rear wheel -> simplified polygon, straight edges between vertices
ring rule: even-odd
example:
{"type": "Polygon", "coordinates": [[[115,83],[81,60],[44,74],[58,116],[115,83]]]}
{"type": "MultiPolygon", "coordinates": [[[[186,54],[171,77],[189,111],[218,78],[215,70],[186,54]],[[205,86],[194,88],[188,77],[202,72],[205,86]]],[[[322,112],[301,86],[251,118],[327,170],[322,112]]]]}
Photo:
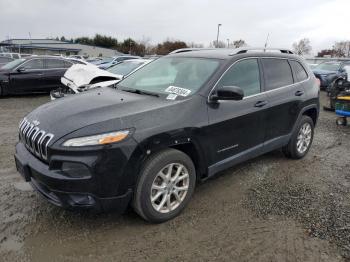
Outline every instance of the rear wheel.
{"type": "Polygon", "coordinates": [[[187,155],[180,151],[172,149],[168,149],[155,154],[148,159],[141,171],[139,180],[136,187],[133,202],[134,209],[139,215],[149,222],[158,223],[164,222],[177,216],[185,207],[188,203],[194,191],[196,178],[195,168],[191,159],[187,155]]]}
{"type": "Polygon", "coordinates": [[[0,99],[3,95],[3,90],[1,84],[0,87],[0,99]]]}
{"type": "Polygon", "coordinates": [[[311,146],[313,140],[314,132],[314,125],[313,120],[309,117],[304,115],[299,122],[297,127],[293,133],[288,145],[283,148],[283,151],[286,156],[293,159],[299,159],[304,157],[308,152],[311,146]]]}

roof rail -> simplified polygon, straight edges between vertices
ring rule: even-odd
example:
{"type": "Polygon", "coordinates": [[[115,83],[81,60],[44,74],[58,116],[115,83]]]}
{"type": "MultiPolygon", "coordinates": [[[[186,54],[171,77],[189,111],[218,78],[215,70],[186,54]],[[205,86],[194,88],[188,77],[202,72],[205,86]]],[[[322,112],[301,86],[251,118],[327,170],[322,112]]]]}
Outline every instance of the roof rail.
{"type": "Polygon", "coordinates": [[[177,49],[169,53],[169,54],[173,54],[187,52],[195,51],[208,50],[212,50],[216,48],[180,48],[182,49],[177,49]]]}
{"type": "Polygon", "coordinates": [[[274,51],[278,51],[281,53],[289,54],[293,54],[295,53],[290,50],[285,48],[276,48],[252,47],[243,47],[235,49],[234,50],[230,55],[234,55],[239,54],[246,53],[249,51],[267,52],[274,51]]]}

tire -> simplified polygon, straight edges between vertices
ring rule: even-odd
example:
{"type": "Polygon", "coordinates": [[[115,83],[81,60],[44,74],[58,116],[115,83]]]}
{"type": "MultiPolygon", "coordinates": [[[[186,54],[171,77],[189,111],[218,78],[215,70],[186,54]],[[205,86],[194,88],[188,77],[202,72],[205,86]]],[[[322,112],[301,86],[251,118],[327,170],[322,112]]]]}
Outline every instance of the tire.
{"type": "Polygon", "coordinates": [[[336,119],[336,123],[338,126],[342,125],[343,126],[347,126],[347,119],[344,117],[339,117],[336,119]]]}
{"type": "Polygon", "coordinates": [[[0,98],[3,97],[3,89],[1,85],[0,86],[0,98]]]}
{"type": "Polygon", "coordinates": [[[312,144],[313,139],[314,135],[314,125],[313,121],[309,116],[303,115],[296,128],[292,135],[292,136],[287,146],[286,146],[282,149],[286,157],[293,159],[300,159],[304,157],[308,152],[312,144]],[[309,130],[310,132],[310,136],[305,136],[304,140],[300,140],[301,135],[300,137],[302,131],[305,130],[309,130]],[[299,143],[302,143],[301,147],[297,147],[301,144],[299,143]],[[308,141],[309,141],[307,145],[306,147],[307,140],[308,141]],[[307,127],[311,129],[305,129],[307,127]],[[303,142],[298,142],[301,141],[303,142]]]}
{"type": "Polygon", "coordinates": [[[133,208],[144,220],[154,223],[159,223],[164,222],[178,216],[188,203],[189,202],[194,191],[196,180],[196,174],[194,165],[189,156],[179,150],[171,149],[167,149],[150,156],[146,161],[141,170],[134,195],[133,200],[133,208]],[[178,179],[185,178],[178,182],[166,182],[175,179],[177,173],[179,172],[178,179]],[[179,198],[174,197],[176,193],[179,198]],[[151,197],[155,198],[152,202],[151,197]],[[187,187],[187,191],[183,189],[187,187]]]}

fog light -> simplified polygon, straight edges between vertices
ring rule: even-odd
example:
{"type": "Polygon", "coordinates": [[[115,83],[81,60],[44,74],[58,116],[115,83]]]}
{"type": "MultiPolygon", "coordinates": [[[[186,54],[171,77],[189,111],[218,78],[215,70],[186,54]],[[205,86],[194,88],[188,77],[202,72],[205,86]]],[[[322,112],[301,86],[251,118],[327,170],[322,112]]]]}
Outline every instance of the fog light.
{"type": "Polygon", "coordinates": [[[62,173],[65,175],[69,177],[76,178],[86,178],[91,176],[89,169],[84,164],[73,162],[63,162],[61,168],[62,173]]]}

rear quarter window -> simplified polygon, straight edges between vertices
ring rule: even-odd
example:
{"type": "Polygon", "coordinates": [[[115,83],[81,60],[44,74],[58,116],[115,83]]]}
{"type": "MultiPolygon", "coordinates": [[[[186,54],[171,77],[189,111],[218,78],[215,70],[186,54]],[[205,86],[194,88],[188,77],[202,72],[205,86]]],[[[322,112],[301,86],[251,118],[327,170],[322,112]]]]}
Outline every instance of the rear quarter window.
{"type": "Polygon", "coordinates": [[[296,82],[300,82],[306,80],[308,77],[308,75],[303,66],[299,62],[292,60],[289,61],[293,71],[296,78],[296,82]]]}
{"type": "Polygon", "coordinates": [[[263,67],[265,82],[265,91],[273,90],[274,89],[293,84],[293,78],[291,68],[289,64],[287,59],[265,58],[261,59],[263,67]]]}

